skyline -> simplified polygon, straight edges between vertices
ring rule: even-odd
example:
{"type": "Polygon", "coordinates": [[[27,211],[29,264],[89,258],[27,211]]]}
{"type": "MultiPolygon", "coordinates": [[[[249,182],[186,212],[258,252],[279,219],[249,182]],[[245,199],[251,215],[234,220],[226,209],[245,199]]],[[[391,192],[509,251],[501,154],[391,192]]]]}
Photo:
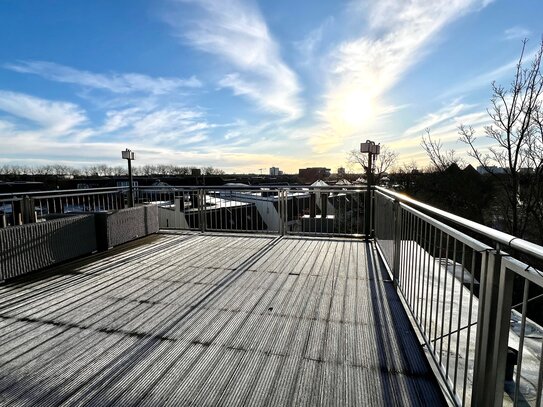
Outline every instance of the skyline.
{"type": "Polygon", "coordinates": [[[290,173],[309,166],[325,166],[334,170],[346,164],[347,153],[369,138],[400,153],[400,162],[416,161],[422,168],[428,160],[420,144],[421,135],[429,126],[433,138],[442,140],[446,148],[455,148],[462,157],[466,147],[456,141],[458,124],[473,125],[479,132],[486,123],[492,80],[508,86],[522,47],[521,39],[528,38],[526,61],[539,45],[538,19],[543,13],[543,3],[532,0],[511,3],[504,0],[394,1],[295,2],[223,1],[218,9],[212,0],[188,0],[95,2],[71,1],[43,2],[10,0],[0,3],[0,138],[3,146],[0,164],[38,165],[60,163],[76,166],[99,164],[123,165],[119,151],[129,148],[136,152],[136,164],[172,164],[184,166],[212,166],[230,172],[253,172],[274,166],[290,173]]]}

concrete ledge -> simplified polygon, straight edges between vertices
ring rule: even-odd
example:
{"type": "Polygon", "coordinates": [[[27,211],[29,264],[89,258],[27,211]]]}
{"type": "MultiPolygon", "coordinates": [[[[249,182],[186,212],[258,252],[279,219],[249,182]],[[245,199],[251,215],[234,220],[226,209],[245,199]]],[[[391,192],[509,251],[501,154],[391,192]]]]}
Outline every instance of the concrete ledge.
{"type": "Polygon", "coordinates": [[[97,249],[94,219],[92,215],[77,215],[75,216],[65,216],[44,222],[23,225],[0,229],[0,281],[26,274],[33,271],[83,255],[91,253],[97,249]]]}
{"type": "Polygon", "coordinates": [[[148,205],[114,211],[95,213],[96,227],[96,233],[99,250],[106,250],[109,248],[159,231],[158,208],[156,205],[148,205]]]}

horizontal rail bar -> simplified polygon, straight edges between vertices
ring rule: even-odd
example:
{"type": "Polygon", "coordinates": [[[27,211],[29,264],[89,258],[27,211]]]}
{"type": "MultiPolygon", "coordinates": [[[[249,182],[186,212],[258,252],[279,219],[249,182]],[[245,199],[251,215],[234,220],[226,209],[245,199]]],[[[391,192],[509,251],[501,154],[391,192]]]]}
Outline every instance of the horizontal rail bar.
{"type": "Polygon", "coordinates": [[[463,227],[467,228],[477,233],[485,236],[497,242],[534,257],[543,260],[543,247],[536,244],[503,232],[491,228],[448,212],[418,201],[406,195],[391,191],[381,187],[376,187],[377,191],[394,198],[401,202],[410,204],[426,211],[432,214],[448,220],[463,227]]]}

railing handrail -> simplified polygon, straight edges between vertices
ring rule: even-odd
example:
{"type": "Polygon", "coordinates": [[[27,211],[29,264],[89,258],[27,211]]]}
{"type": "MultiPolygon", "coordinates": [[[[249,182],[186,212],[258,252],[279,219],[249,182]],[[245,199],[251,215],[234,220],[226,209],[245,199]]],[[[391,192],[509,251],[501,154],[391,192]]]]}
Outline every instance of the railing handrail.
{"type": "Polygon", "coordinates": [[[49,195],[54,196],[80,194],[104,193],[107,192],[115,192],[127,190],[130,187],[126,186],[120,186],[116,187],[111,187],[89,188],[78,189],[58,190],[34,191],[26,191],[6,193],[0,193],[0,200],[5,199],[25,197],[45,197],[49,195]]]}
{"type": "Polygon", "coordinates": [[[179,189],[190,189],[194,190],[198,189],[211,190],[253,190],[257,191],[276,190],[287,190],[291,189],[298,190],[335,190],[365,191],[365,186],[357,185],[337,185],[321,186],[299,185],[231,185],[233,186],[227,185],[216,186],[210,185],[149,185],[144,186],[140,185],[137,187],[142,190],[149,189],[162,189],[166,190],[179,189]]]}
{"type": "MultiPolygon", "coordinates": [[[[223,185],[219,186],[205,185],[138,185],[136,188],[143,190],[151,189],[162,190],[189,189],[194,190],[198,189],[211,190],[252,190],[259,191],[288,189],[301,190],[334,190],[332,191],[346,190],[355,191],[364,189],[359,185],[339,185],[319,186],[297,185],[231,185],[223,185]]],[[[24,197],[26,196],[31,197],[37,196],[42,197],[45,195],[52,195],[56,196],[70,194],[85,194],[111,192],[123,191],[129,189],[129,186],[117,186],[115,187],[107,187],[91,188],[36,191],[23,191],[4,193],[0,193],[0,200],[5,199],[24,197]]]]}
{"type": "Polygon", "coordinates": [[[408,203],[435,215],[487,237],[496,242],[534,257],[543,261],[543,246],[538,245],[528,241],[500,231],[443,210],[434,207],[416,200],[406,195],[392,191],[382,187],[375,187],[375,189],[384,194],[394,198],[401,202],[408,203]]]}

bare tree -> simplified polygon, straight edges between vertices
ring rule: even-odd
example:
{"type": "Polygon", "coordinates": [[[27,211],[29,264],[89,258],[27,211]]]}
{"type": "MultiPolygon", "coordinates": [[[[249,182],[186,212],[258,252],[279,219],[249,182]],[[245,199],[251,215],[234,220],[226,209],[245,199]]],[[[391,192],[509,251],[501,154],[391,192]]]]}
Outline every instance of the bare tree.
{"type": "Polygon", "coordinates": [[[412,160],[409,162],[404,162],[402,166],[401,171],[407,174],[418,174],[422,172],[418,165],[417,161],[416,160],[412,160]]]}
{"type": "Polygon", "coordinates": [[[436,140],[431,138],[430,130],[428,127],[422,137],[421,146],[425,151],[432,164],[434,170],[441,172],[445,171],[449,167],[453,164],[455,164],[459,166],[464,165],[463,159],[457,156],[454,149],[445,150],[440,139],[436,140]]]}
{"type": "MultiPolygon", "coordinates": [[[[377,182],[395,165],[399,155],[382,144],[380,154],[376,158],[373,164],[375,181],[377,182]]],[[[347,156],[348,165],[351,167],[360,165],[364,171],[367,171],[368,161],[368,155],[352,149],[347,156]]]]}
{"type": "Polygon", "coordinates": [[[127,174],[127,170],[125,167],[121,166],[114,166],[116,167],[112,167],[111,170],[113,176],[122,176],[127,174]]]}
{"type": "Polygon", "coordinates": [[[210,167],[205,167],[202,169],[202,173],[203,173],[206,175],[224,175],[225,172],[223,170],[209,166],[210,167]]]}
{"type": "Polygon", "coordinates": [[[541,180],[543,169],[543,77],[541,67],[541,61],[543,53],[543,40],[531,64],[525,68],[524,58],[527,40],[524,40],[521,52],[512,83],[506,88],[493,82],[491,104],[487,111],[492,123],[484,128],[485,138],[492,140],[492,145],[484,150],[476,146],[478,140],[472,127],[463,125],[459,127],[460,140],[470,147],[469,153],[486,171],[494,176],[503,193],[504,199],[503,212],[508,231],[516,236],[523,236],[531,219],[542,221],[535,215],[541,210],[541,202],[543,191],[541,180]],[[494,170],[494,166],[504,168],[504,174],[499,174],[494,170]],[[529,175],[527,183],[522,181],[524,175],[529,175]]]}

